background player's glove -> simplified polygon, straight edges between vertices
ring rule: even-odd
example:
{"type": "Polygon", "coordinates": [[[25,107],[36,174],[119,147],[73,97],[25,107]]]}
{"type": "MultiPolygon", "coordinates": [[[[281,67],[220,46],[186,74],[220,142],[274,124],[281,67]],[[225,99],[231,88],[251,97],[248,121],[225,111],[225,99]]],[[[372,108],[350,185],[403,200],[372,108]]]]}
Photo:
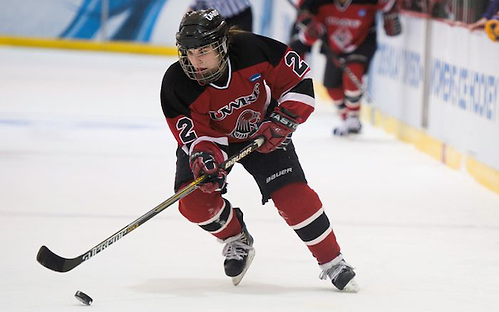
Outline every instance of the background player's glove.
{"type": "Polygon", "coordinates": [[[222,190],[226,183],[227,172],[223,169],[219,168],[220,163],[224,161],[224,157],[221,150],[212,142],[202,141],[196,145],[191,153],[189,161],[191,169],[195,179],[204,174],[208,175],[208,178],[206,179],[200,184],[199,189],[206,193],[213,193],[211,192],[222,190]]]}
{"type": "Polygon", "coordinates": [[[401,34],[402,29],[400,21],[398,12],[389,12],[387,13],[383,13],[384,27],[385,32],[387,36],[396,36],[400,34],[401,34]]]}
{"type": "Polygon", "coordinates": [[[323,36],[324,32],[323,26],[315,20],[311,14],[304,12],[297,17],[296,23],[296,27],[300,30],[300,40],[306,45],[312,45],[319,39],[323,36]]]}
{"type": "Polygon", "coordinates": [[[265,136],[265,141],[258,151],[262,153],[269,153],[282,146],[285,141],[289,142],[288,136],[295,131],[299,123],[298,122],[295,117],[290,116],[288,112],[278,107],[271,114],[268,120],[263,122],[254,136],[256,137],[261,136],[265,136]]]}

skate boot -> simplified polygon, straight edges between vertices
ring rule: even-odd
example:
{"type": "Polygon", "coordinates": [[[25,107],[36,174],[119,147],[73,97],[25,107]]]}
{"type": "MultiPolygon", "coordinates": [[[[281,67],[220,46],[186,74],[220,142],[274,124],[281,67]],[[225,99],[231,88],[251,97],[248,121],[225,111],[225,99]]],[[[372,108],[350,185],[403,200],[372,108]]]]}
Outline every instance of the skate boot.
{"type": "Polygon", "coordinates": [[[348,114],[344,120],[343,120],[341,125],[333,129],[333,134],[337,136],[345,136],[349,134],[357,134],[361,132],[362,126],[361,122],[358,115],[356,114],[348,114]]]}
{"type": "Polygon", "coordinates": [[[226,275],[232,278],[232,282],[236,286],[239,284],[251,264],[255,254],[255,251],[253,247],[253,238],[248,232],[243,219],[243,215],[240,209],[234,208],[235,213],[242,226],[242,232],[235,236],[226,239],[222,241],[225,245],[222,252],[225,257],[224,268],[226,275]]]}
{"type": "Polygon", "coordinates": [[[356,274],[355,273],[352,266],[345,262],[341,254],[329,262],[319,266],[323,270],[318,278],[325,280],[329,277],[331,280],[333,285],[340,290],[350,292],[359,292],[359,287],[355,281],[354,278],[356,274]]]}

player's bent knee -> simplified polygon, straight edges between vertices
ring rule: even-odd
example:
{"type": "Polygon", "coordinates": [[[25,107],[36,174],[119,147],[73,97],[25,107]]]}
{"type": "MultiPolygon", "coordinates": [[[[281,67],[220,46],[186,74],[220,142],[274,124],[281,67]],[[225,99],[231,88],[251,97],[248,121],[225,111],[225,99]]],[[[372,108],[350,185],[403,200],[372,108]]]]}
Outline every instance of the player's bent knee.
{"type": "Polygon", "coordinates": [[[219,192],[205,193],[199,190],[197,190],[180,200],[179,205],[179,211],[185,218],[194,223],[198,223],[203,222],[211,218],[219,212],[224,206],[224,201],[219,192]]]}
{"type": "Polygon", "coordinates": [[[272,195],[272,199],[281,216],[282,216],[289,225],[295,225],[310,217],[316,213],[322,208],[322,204],[316,192],[309,187],[307,183],[301,182],[299,183],[294,183],[287,185],[276,191],[272,195]]]}

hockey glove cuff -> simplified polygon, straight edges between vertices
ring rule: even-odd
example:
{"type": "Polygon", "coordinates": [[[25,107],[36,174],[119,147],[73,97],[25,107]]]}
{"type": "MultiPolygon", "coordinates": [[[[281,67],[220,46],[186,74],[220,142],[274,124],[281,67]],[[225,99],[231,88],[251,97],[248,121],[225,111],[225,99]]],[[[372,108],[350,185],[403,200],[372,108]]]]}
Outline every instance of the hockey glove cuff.
{"type": "Polygon", "coordinates": [[[282,148],[289,143],[292,132],[294,132],[299,124],[295,117],[291,116],[289,112],[285,111],[284,109],[276,108],[271,114],[268,120],[263,122],[254,136],[256,137],[261,136],[265,136],[265,141],[258,151],[262,153],[270,153],[278,148],[282,148]]]}
{"type": "Polygon", "coordinates": [[[223,169],[218,167],[222,161],[223,163],[224,157],[222,151],[211,142],[204,141],[197,144],[192,151],[189,159],[190,167],[193,173],[195,179],[203,175],[207,175],[207,177],[204,181],[200,183],[199,189],[206,193],[210,193],[222,190],[226,184],[227,172],[223,169]]]}

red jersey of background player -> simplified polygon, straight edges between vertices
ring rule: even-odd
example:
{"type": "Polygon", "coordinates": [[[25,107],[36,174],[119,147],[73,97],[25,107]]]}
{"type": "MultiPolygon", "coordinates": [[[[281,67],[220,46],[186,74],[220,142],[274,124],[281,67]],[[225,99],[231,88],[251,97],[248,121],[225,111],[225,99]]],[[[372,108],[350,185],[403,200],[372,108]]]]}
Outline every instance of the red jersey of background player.
{"type": "Polygon", "coordinates": [[[162,108],[170,128],[180,146],[187,152],[192,142],[199,138],[211,141],[223,148],[229,144],[251,140],[267,113],[273,109],[272,104],[276,104],[285,109],[296,118],[299,123],[303,123],[314,110],[314,99],[313,86],[309,66],[301,59],[297,53],[278,41],[250,33],[241,32],[233,35],[230,43],[229,54],[228,75],[213,83],[202,85],[186,76],[178,62],[171,65],[164,75],[161,91],[162,108]]]}
{"type": "MultiPolygon", "coordinates": [[[[380,10],[386,13],[395,7],[396,0],[345,0],[343,1],[337,0],[329,1],[325,0],[311,1],[304,1],[301,8],[308,11],[314,15],[314,20],[322,25],[322,31],[327,34],[327,42],[330,47],[336,54],[349,53],[355,50],[366,38],[370,31],[374,31],[376,13],[380,10]]],[[[302,41],[312,45],[315,38],[301,38],[302,41]]]]}

